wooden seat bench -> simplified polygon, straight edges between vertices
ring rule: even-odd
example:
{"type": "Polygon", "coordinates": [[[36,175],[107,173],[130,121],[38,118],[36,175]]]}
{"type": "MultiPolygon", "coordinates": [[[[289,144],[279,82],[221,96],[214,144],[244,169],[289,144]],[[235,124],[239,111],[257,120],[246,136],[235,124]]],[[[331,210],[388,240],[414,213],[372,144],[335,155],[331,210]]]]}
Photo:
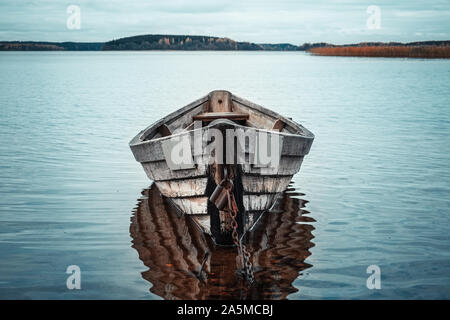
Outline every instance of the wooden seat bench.
{"type": "Polygon", "coordinates": [[[207,113],[203,113],[193,116],[193,120],[210,121],[212,121],[218,119],[242,120],[248,120],[249,118],[249,114],[245,113],[233,112],[205,112],[207,113]]]}

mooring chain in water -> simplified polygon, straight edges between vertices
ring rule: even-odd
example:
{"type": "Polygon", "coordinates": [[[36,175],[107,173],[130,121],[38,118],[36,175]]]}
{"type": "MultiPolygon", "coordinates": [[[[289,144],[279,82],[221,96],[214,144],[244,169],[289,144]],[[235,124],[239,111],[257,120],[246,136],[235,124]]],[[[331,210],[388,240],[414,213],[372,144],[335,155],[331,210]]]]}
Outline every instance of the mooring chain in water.
{"type": "Polygon", "coordinates": [[[228,207],[228,211],[231,217],[232,221],[232,229],[233,227],[232,235],[233,241],[237,248],[242,259],[240,260],[244,263],[243,267],[245,271],[245,275],[249,283],[252,284],[254,280],[253,268],[251,260],[251,256],[245,245],[239,240],[237,228],[238,228],[238,224],[236,218],[238,210],[236,202],[233,193],[231,192],[231,188],[227,188],[228,207]]]}
{"type": "Polygon", "coordinates": [[[245,245],[241,242],[243,238],[239,239],[238,228],[238,224],[236,219],[238,211],[236,200],[232,191],[233,189],[233,181],[229,178],[226,166],[224,169],[224,178],[216,187],[209,199],[217,208],[221,213],[221,211],[229,215],[231,221],[232,235],[233,242],[238,249],[238,254],[241,259],[242,268],[246,278],[249,283],[254,283],[254,278],[253,269],[251,260],[251,256],[245,245]]]}
{"type": "Polygon", "coordinates": [[[254,281],[253,265],[252,267],[252,265],[250,252],[249,252],[244,244],[242,244],[242,246],[241,250],[242,250],[244,254],[244,258],[246,271],[247,280],[251,283],[255,282],[254,281]]]}

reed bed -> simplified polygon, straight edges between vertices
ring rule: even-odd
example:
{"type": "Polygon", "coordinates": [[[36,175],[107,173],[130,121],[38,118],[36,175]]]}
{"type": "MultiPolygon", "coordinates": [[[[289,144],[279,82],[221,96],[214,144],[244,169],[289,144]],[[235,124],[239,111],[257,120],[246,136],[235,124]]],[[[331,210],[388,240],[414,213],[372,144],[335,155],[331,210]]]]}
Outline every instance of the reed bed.
{"type": "Polygon", "coordinates": [[[450,58],[450,46],[342,46],[338,47],[329,47],[311,48],[310,51],[313,55],[328,56],[349,56],[372,57],[396,57],[419,58],[450,58]]]}

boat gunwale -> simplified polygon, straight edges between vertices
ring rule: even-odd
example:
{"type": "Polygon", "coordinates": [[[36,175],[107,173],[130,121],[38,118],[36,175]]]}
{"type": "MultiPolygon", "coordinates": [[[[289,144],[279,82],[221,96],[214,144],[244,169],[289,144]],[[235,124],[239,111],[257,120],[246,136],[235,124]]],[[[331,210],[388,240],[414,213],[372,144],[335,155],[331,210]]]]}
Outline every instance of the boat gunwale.
{"type": "MultiPolygon", "coordinates": [[[[144,140],[150,133],[162,124],[177,117],[181,116],[196,107],[197,107],[207,101],[208,101],[209,97],[210,96],[206,95],[171,113],[161,119],[156,121],[142,130],[135,136],[130,140],[129,144],[130,146],[143,144],[144,143],[157,140],[157,139],[144,140]]],[[[167,137],[171,137],[175,135],[171,135],[167,137]]],[[[164,136],[160,138],[165,138],[164,136]]]]}
{"type": "Polygon", "coordinates": [[[299,133],[279,132],[271,130],[264,129],[270,131],[268,132],[273,132],[288,135],[300,136],[302,137],[315,139],[315,135],[309,130],[299,123],[291,119],[285,117],[274,111],[263,106],[233,94],[231,94],[233,100],[242,104],[247,107],[260,112],[268,115],[275,118],[279,118],[285,123],[294,127],[300,128],[299,133]]]}
{"type": "MultiPolygon", "coordinates": [[[[130,147],[159,142],[167,140],[181,135],[194,133],[198,130],[204,130],[210,127],[206,126],[198,129],[193,129],[172,134],[169,136],[146,140],[145,139],[162,124],[181,116],[193,109],[208,101],[208,100],[213,91],[208,94],[171,113],[150,125],[138,133],[129,143],[130,147]]],[[[300,137],[313,140],[315,137],[313,133],[303,126],[295,121],[287,118],[275,112],[260,105],[230,93],[231,99],[245,106],[246,107],[268,115],[274,118],[278,118],[287,124],[295,128],[300,132],[296,133],[283,132],[262,128],[255,128],[234,123],[236,127],[245,128],[250,128],[256,131],[260,131],[289,137],[300,137]]]]}

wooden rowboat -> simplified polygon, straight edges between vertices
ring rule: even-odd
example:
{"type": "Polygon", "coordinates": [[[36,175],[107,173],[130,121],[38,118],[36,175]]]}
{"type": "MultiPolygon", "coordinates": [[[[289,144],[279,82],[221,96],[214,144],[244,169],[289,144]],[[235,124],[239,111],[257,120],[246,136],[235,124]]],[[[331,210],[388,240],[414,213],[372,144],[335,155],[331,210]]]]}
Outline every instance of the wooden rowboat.
{"type": "Polygon", "coordinates": [[[141,163],[148,177],[153,180],[160,191],[180,213],[190,215],[204,232],[211,235],[216,242],[222,244],[232,244],[230,221],[220,208],[209,200],[214,191],[223,186],[224,180],[230,181],[238,212],[236,218],[238,225],[238,232],[241,236],[251,229],[262,213],[273,206],[279,194],[287,188],[293,175],[299,171],[304,157],[309,151],[315,136],[301,125],[266,108],[221,90],[213,92],[172,113],[143,130],[130,141],[130,147],[136,160],[141,163]]]}

